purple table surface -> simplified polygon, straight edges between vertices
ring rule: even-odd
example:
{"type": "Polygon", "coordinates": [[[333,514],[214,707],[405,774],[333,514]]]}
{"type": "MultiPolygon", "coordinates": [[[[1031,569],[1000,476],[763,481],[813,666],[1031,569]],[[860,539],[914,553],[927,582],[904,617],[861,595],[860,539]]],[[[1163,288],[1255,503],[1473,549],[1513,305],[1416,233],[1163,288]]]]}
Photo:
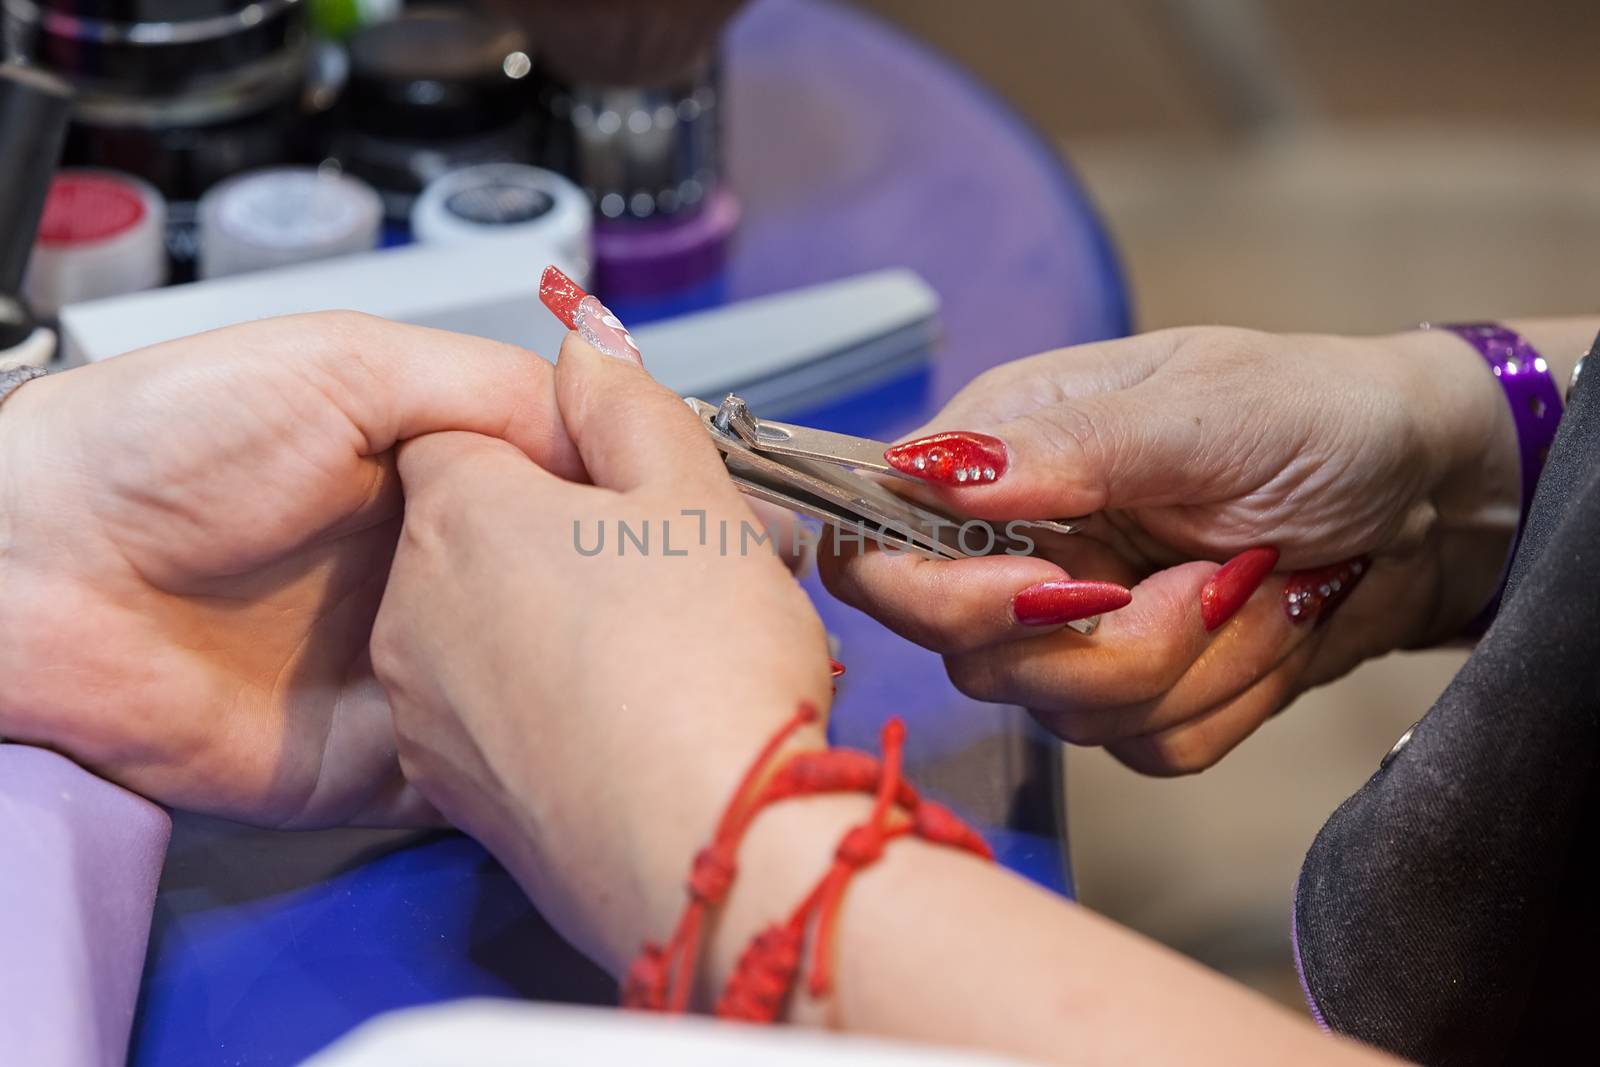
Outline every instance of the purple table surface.
{"type": "Polygon", "coordinates": [[[131,1028],[154,899],[171,829],[170,817],[157,806],[95,776],[57,754],[22,745],[0,744],[0,987],[0,1063],[46,1067],[89,1067],[122,1063],[131,1028]]]}
{"type": "MultiPolygon", "coordinates": [[[[881,267],[908,266],[921,273],[941,295],[944,339],[926,389],[907,408],[886,407],[871,432],[883,438],[908,430],[975,374],[1007,358],[1126,332],[1127,312],[1122,283],[1093,210],[1053,152],[983,87],[867,15],[816,0],[756,0],[730,30],[727,67],[731,176],[746,212],[727,278],[730,299],[743,299],[881,267]]],[[[551,936],[497,865],[470,841],[358,833],[273,835],[180,818],[158,898],[130,1059],[137,1064],[293,1064],[380,1010],[473,994],[592,1000],[606,995],[606,982],[551,936]]],[[[41,758],[76,777],[79,798],[95,793],[86,776],[54,757],[0,746],[0,853],[22,878],[0,877],[0,1026],[79,1045],[51,1045],[49,1055],[16,1059],[0,1046],[0,1060],[44,1064],[115,1059],[148,912],[149,881],[166,829],[152,808],[109,787],[91,819],[81,802],[56,800],[57,785],[13,770],[41,758]],[[62,957],[36,971],[26,962],[60,945],[62,957]],[[19,853],[11,842],[44,834],[19,853]],[[59,966],[70,980],[44,981],[59,966]]],[[[1045,825],[1005,834],[1018,808],[1051,809],[1056,797],[1019,804],[1019,786],[1036,778],[1038,753],[1020,712],[967,701],[950,687],[939,660],[832,601],[812,583],[810,588],[850,670],[833,713],[837,741],[869,747],[888,713],[909,720],[911,775],[991,830],[1007,862],[1065,889],[1064,853],[1045,825]]]]}

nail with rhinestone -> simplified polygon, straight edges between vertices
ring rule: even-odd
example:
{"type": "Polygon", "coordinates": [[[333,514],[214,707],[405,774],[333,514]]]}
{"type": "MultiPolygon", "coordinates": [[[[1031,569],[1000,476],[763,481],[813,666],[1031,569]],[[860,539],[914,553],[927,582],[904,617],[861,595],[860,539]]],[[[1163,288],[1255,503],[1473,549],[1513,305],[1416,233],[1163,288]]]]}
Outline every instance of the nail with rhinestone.
{"type": "Polygon", "coordinates": [[[891,447],[885,453],[885,460],[898,471],[933,483],[955,486],[983,485],[995,482],[1004,475],[1008,464],[1007,447],[1001,440],[990,435],[961,431],[935,434],[891,447]]]}
{"type": "Polygon", "coordinates": [[[1291,574],[1286,584],[1282,599],[1285,614],[1292,622],[1301,623],[1325,620],[1351,593],[1369,568],[1369,560],[1361,557],[1324,567],[1300,571],[1291,574]]]}

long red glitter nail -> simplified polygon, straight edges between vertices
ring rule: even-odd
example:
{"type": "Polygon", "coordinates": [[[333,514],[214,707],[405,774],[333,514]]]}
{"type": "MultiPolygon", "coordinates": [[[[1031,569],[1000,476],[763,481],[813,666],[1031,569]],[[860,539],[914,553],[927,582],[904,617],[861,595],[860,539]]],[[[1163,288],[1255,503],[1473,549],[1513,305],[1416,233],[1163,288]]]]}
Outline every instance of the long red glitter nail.
{"type": "Polygon", "coordinates": [[[994,436],[964,431],[954,431],[935,434],[891,447],[885,453],[885,460],[898,471],[927,481],[955,486],[993,483],[1004,474],[1009,463],[1005,443],[994,436]]]}
{"type": "Polygon", "coordinates": [[[577,307],[588,294],[572,279],[552,264],[546,267],[540,279],[539,294],[541,300],[553,314],[570,329],[577,329],[577,307]]]}
{"type": "Polygon", "coordinates": [[[1275,547],[1266,546],[1247,550],[1227,561],[1207,582],[1200,592],[1201,617],[1206,631],[1215,631],[1242,608],[1276,564],[1280,554],[1275,547]]]}
{"type": "Polygon", "coordinates": [[[1289,576],[1282,598],[1284,612],[1291,622],[1320,621],[1327,618],[1350,594],[1371,567],[1368,557],[1358,557],[1325,567],[1298,571],[1289,576]]]}
{"type": "Polygon", "coordinates": [[[570,329],[576,330],[585,341],[604,354],[642,365],[642,359],[637,344],[618,318],[596,298],[586,292],[572,279],[552,265],[543,272],[540,283],[540,300],[570,329]]]}
{"type": "Polygon", "coordinates": [[[1021,625],[1030,626],[1058,625],[1087,618],[1124,607],[1132,601],[1132,594],[1128,589],[1111,582],[1067,580],[1045,581],[1026,588],[1015,595],[1012,602],[1013,615],[1021,625]]]}

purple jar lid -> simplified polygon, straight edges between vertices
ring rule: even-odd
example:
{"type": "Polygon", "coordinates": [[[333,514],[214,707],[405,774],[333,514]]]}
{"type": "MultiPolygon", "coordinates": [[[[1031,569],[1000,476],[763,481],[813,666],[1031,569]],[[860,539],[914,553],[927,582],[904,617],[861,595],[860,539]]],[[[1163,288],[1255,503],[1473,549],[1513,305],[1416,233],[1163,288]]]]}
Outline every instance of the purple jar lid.
{"type": "Polygon", "coordinates": [[[729,243],[737,227],[740,212],[736,198],[726,188],[720,188],[707,199],[703,208],[691,215],[676,215],[646,220],[596,219],[594,233],[595,289],[605,300],[623,300],[659,296],[690,288],[720,273],[725,265],[729,243]]]}

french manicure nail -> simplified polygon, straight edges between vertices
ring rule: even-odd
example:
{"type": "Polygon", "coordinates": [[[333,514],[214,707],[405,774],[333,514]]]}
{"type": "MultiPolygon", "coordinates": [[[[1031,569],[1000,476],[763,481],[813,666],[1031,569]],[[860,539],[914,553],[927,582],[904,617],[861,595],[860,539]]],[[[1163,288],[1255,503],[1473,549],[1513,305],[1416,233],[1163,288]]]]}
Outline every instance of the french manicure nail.
{"type": "Polygon", "coordinates": [[[1220,567],[1207,582],[1200,592],[1201,617],[1206,631],[1214,631],[1236,614],[1250,598],[1277,563],[1280,554],[1275,547],[1266,546],[1249,549],[1235,556],[1220,567]]]}
{"type": "Polygon", "coordinates": [[[1045,581],[1026,588],[1015,595],[1012,602],[1012,613],[1019,623],[1026,626],[1041,626],[1058,625],[1084,619],[1124,607],[1132,601],[1132,593],[1116,583],[1065,579],[1045,581]]]}
{"type": "Polygon", "coordinates": [[[962,431],[935,434],[891,447],[885,453],[885,460],[898,471],[934,483],[956,486],[992,483],[1004,475],[1008,465],[1007,449],[1003,441],[991,435],[962,431]]]}
{"type": "Polygon", "coordinates": [[[606,355],[642,364],[642,357],[638,346],[622,323],[595,297],[587,296],[579,303],[575,319],[577,332],[592,346],[606,355]]]}
{"type": "Polygon", "coordinates": [[[540,300],[570,329],[575,330],[592,346],[607,355],[643,364],[640,351],[630,334],[613,313],[595,297],[587,293],[568,276],[552,265],[543,272],[540,283],[540,300]]]}
{"type": "Polygon", "coordinates": [[[1358,557],[1334,565],[1294,572],[1287,581],[1282,598],[1283,608],[1290,621],[1299,623],[1325,620],[1350,594],[1371,567],[1368,557],[1358,557]]]}

